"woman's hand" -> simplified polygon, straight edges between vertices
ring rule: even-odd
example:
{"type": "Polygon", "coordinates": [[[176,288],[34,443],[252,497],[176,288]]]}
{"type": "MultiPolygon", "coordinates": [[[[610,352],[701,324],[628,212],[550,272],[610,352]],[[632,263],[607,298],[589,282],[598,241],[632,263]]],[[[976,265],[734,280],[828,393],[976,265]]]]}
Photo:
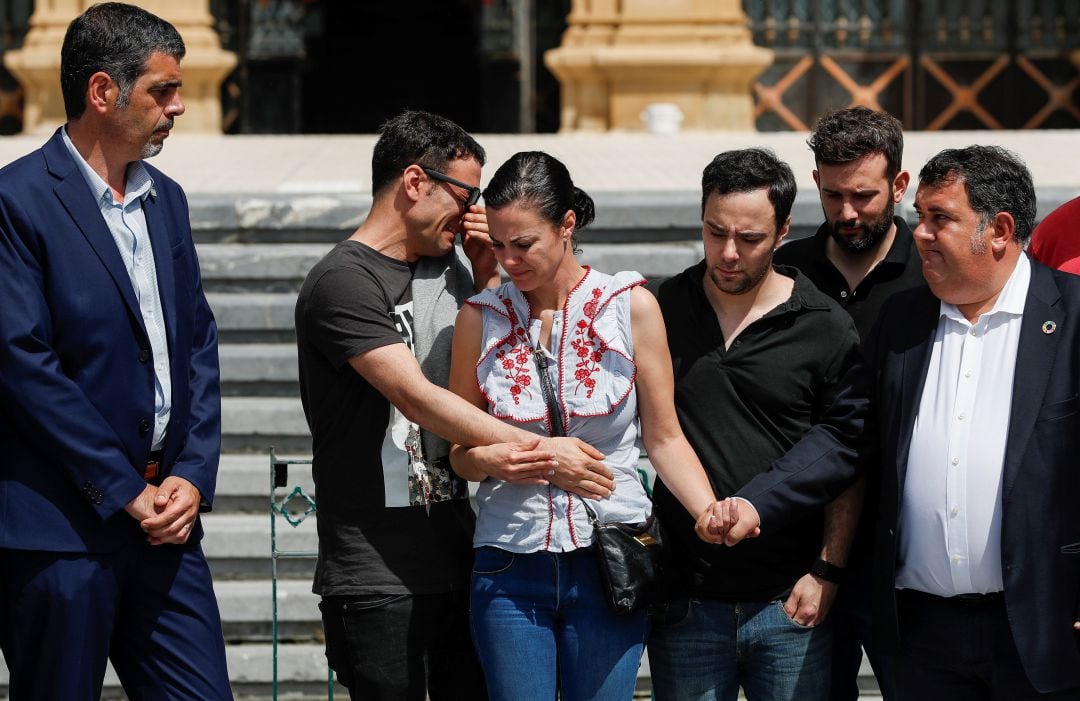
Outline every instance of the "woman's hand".
{"type": "Polygon", "coordinates": [[[602,461],[605,456],[590,445],[577,438],[569,437],[553,437],[544,439],[545,447],[554,450],[556,455],[555,473],[549,476],[549,481],[559,488],[584,498],[599,499],[608,497],[615,488],[614,474],[602,461]]]}
{"type": "Polygon", "coordinates": [[[699,538],[705,542],[712,544],[723,544],[724,534],[716,525],[716,514],[720,503],[714,500],[698,517],[694,528],[695,532],[699,538]]]}

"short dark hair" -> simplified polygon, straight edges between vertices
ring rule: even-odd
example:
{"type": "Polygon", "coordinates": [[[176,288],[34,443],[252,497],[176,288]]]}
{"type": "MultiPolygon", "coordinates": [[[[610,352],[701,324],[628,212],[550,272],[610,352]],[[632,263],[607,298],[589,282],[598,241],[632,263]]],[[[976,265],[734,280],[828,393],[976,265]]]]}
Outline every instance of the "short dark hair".
{"type": "Polygon", "coordinates": [[[768,188],[768,197],[774,208],[777,233],[789,217],[797,189],[794,176],[790,167],[778,158],[771,150],[763,148],[748,148],[720,153],[705,167],[702,177],[702,218],[704,218],[706,202],[711,194],[725,195],[734,192],[746,192],[764,188],[768,188]]]}
{"type": "Polygon", "coordinates": [[[514,204],[526,206],[553,225],[560,226],[567,211],[575,211],[576,229],[583,229],[593,220],[595,212],[593,200],[587,193],[575,186],[565,165],[556,158],[543,151],[517,152],[498,168],[484,192],[484,200],[487,207],[498,209],[514,204]]]}
{"type": "Polygon", "coordinates": [[[946,149],[931,158],[919,172],[920,186],[936,187],[958,181],[963,183],[971,207],[979,216],[984,226],[990,223],[999,212],[1007,212],[1013,217],[1015,224],[1015,237],[1022,245],[1028,241],[1033,230],[1036,214],[1036,198],[1031,173],[1018,155],[1002,147],[973,145],[962,149],[946,149]]]}
{"type": "Polygon", "coordinates": [[[86,107],[86,92],[89,79],[93,74],[102,71],[109,75],[119,88],[117,107],[126,106],[136,80],[145,72],[148,59],[152,53],[162,53],[179,61],[184,57],[186,50],[183,40],[172,24],[136,6],[117,2],[94,4],[69,24],[62,46],[60,80],[67,118],[71,120],[81,117],[86,107]]]}
{"type": "Polygon", "coordinates": [[[814,153],[816,163],[834,165],[849,163],[874,153],[882,153],[887,160],[886,176],[891,182],[901,170],[903,151],[903,130],[901,122],[886,112],[872,110],[862,106],[830,110],[817,121],[806,143],[814,153]]]}
{"type": "Polygon", "coordinates": [[[374,147],[372,158],[372,193],[377,194],[387,185],[396,179],[409,166],[413,164],[443,172],[452,160],[473,157],[482,167],[486,160],[485,150],[459,126],[446,118],[428,112],[407,110],[385,122],[379,130],[380,136],[374,147]]]}

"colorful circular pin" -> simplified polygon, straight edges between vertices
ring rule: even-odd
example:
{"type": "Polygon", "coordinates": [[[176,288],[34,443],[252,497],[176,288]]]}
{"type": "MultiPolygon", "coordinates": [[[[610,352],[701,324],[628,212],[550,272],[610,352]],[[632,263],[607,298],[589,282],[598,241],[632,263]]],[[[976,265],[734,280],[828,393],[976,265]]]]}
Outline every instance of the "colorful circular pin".
{"type": "Polygon", "coordinates": [[[1056,331],[1057,327],[1056,322],[1052,320],[1048,320],[1043,323],[1041,328],[1044,334],[1052,334],[1056,331]]]}

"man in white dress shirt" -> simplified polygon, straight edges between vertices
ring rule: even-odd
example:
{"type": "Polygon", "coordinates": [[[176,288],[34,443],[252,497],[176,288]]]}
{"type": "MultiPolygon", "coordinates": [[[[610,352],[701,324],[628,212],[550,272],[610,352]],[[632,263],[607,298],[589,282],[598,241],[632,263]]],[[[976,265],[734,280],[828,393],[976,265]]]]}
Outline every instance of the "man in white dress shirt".
{"type": "MultiPolygon", "coordinates": [[[[998,147],[974,146],[940,152],[922,168],[915,204],[920,222],[914,233],[928,286],[899,293],[888,301],[866,345],[868,363],[874,371],[882,488],[874,594],[878,637],[883,645],[898,650],[897,681],[900,698],[924,701],[970,699],[1080,699],[1080,510],[1075,505],[1080,492],[1080,277],[1054,271],[1030,260],[1023,249],[1035,222],[1035,195],[1030,173],[1016,156],[998,147]]],[[[800,474],[768,473],[739,492],[755,507],[722,505],[716,523],[733,543],[760,526],[763,533],[798,514],[812,488],[834,480],[837,470],[824,463],[800,474]]]]}

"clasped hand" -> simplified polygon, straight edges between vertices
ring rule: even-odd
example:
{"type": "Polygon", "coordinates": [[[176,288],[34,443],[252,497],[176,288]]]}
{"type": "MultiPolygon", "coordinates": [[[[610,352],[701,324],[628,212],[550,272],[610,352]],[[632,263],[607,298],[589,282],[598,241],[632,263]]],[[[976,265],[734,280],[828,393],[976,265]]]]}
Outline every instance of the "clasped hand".
{"type": "Polygon", "coordinates": [[[194,526],[197,517],[201,496],[198,489],[182,477],[170,476],[165,478],[159,487],[148,483],[140,494],[125,506],[125,511],[139,522],[151,545],[186,543],[194,526]]]}

